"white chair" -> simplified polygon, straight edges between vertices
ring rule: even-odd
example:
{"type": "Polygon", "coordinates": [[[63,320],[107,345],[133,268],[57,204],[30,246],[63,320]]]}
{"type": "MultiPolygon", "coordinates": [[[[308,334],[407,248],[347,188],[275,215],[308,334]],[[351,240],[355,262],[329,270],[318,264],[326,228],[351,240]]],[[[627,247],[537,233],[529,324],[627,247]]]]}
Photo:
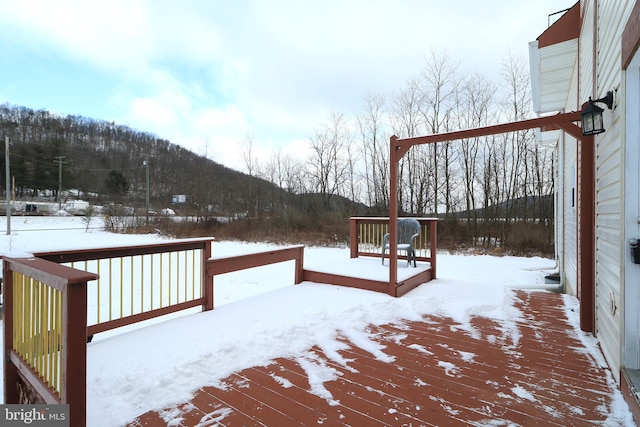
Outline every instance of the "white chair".
{"type": "MultiPolygon", "coordinates": [[[[398,220],[397,243],[396,250],[405,251],[409,267],[412,259],[415,268],[416,267],[415,244],[416,239],[420,234],[421,227],[419,221],[413,218],[403,218],[398,220]]],[[[388,233],[383,236],[382,251],[382,264],[384,264],[385,252],[390,249],[389,240],[389,235],[388,233]]]]}

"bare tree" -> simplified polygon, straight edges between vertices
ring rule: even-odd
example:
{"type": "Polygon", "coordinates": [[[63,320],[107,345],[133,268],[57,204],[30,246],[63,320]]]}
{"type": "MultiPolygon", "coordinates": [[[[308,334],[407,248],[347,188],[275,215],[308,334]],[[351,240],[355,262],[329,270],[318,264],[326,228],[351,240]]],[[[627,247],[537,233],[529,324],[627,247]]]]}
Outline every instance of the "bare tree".
{"type": "Polygon", "coordinates": [[[332,113],[326,123],[316,130],[315,135],[311,138],[312,154],[308,166],[308,172],[316,191],[321,194],[325,208],[329,209],[332,196],[336,195],[343,196],[348,196],[347,185],[349,165],[346,150],[352,138],[347,122],[343,114],[332,113]]]}
{"type": "Polygon", "coordinates": [[[388,140],[389,136],[384,131],[384,115],[385,97],[378,94],[370,94],[365,98],[363,111],[357,117],[358,132],[360,137],[365,180],[366,202],[369,206],[384,209],[388,208],[389,204],[388,173],[389,155],[388,140]]]}
{"type": "Polygon", "coordinates": [[[304,190],[304,184],[301,179],[304,175],[303,165],[285,153],[279,148],[273,153],[262,168],[263,172],[262,177],[274,184],[277,188],[272,191],[269,204],[269,211],[275,214],[282,215],[285,220],[289,223],[295,202],[295,195],[304,190]]]}
{"type": "MultiPolygon", "coordinates": [[[[398,186],[398,203],[401,209],[405,209],[419,214],[424,200],[428,199],[430,184],[428,169],[423,167],[424,163],[419,160],[419,152],[424,149],[419,146],[411,149],[400,161],[398,165],[398,174],[400,182],[398,186]]],[[[395,135],[401,138],[408,138],[418,136],[424,131],[424,119],[420,111],[421,106],[424,102],[424,94],[421,88],[421,81],[417,78],[411,78],[404,89],[394,94],[390,112],[391,125],[395,135]]]]}
{"type": "MultiPolygon", "coordinates": [[[[424,102],[420,108],[428,133],[434,134],[452,130],[452,116],[457,104],[458,78],[457,69],[459,65],[453,63],[448,55],[443,52],[438,53],[432,50],[430,58],[426,63],[422,73],[423,82],[424,102]]],[[[449,214],[452,210],[453,188],[452,170],[455,158],[455,154],[449,142],[438,144],[429,144],[428,149],[428,162],[433,175],[434,197],[434,213],[438,215],[438,206],[441,202],[445,207],[445,213],[449,214]]]]}
{"type": "MultiPolygon", "coordinates": [[[[256,166],[256,161],[254,157],[254,138],[252,134],[247,134],[243,142],[239,147],[239,154],[248,175],[251,177],[255,176],[257,167],[256,166]]],[[[253,180],[249,179],[245,191],[241,194],[239,194],[244,209],[248,217],[253,217],[257,214],[259,210],[257,206],[259,202],[254,198],[253,185],[253,180]]]]}
{"type": "Polygon", "coordinates": [[[248,134],[245,138],[240,148],[240,156],[248,175],[251,176],[256,176],[257,163],[255,158],[255,154],[254,150],[255,146],[254,138],[253,134],[248,134]]]}
{"type": "MultiPolygon", "coordinates": [[[[502,151],[503,170],[503,192],[505,200],[509,201],[507,207],[501,241],[506,242],[510,235],[510,226],[512,222],[519,219],[526,221],[528,214],[527,209],[530,199],[529,183],[535,175],[531,170],[532,165],[536,163],[534,159],[527,158],[531,146],[536,144],[531,130],[525,130],[506,134],[502,151]]],[[[512,121],[525,119],[531,112],[530,105],[529,76],[526,58],[522,56],[509,53],[502,67],[502,78],[506,92],[503,104],[507,120],[512,121]]]]}
{"type": "MultiPolygon", "coordinates": [[[[461,128],[475,128],[488,125],[493,119],[491,111],[494,103],[493,95],[496,90],[496,84],[482,75],[476,73],[468,77],[462,82],[458,96],[457,121],[461,128]]],[[[478,181],[477,172],[481,147],[485,146],[483,142],[485,138],[474,138],[461,140],[459,146],[459,159],[464,205],[468,227],[474,237],[478,232],[478,217],[476,209],[480,207],[477,203],[478,195],[476,185],[478,181]]]]}
{"type": "MultiPolygon", "coordinates": [[[[347,162],[348,190],[346,197],[353,202],[352,205],[360,201],[362,196],[362,187],[360,177],[361,175],[358,171],[358,165],[360,158],[360,153],[354,149],[351,143],[347,143],[345,148],[346,162],[347,162]]],[[[349,214],[352,215],[357,213],[351,208],[349,214]]]]}

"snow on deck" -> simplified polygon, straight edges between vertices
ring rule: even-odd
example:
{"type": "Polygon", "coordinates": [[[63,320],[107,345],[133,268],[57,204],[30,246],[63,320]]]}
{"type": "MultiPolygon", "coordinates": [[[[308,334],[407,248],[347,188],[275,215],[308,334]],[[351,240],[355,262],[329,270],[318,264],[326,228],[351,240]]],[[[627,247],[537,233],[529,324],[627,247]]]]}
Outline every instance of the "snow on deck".
{"type": "Polygon", "coordinates": [[[545,292],[516,291],[514,307],[523,314],[511,324],[482,317],[472,317],[466,326],[450,318],[425,314],[421,319],[368,327],[368,339],[351,335],[347,324],[333,347],[314,346],[294,356],[282,357],[235,372],[216,382],[197,390],[189,400],[157,410],[146,412],[127,425],[134,427],[151,426],[266,425],[417,425],[434,426],[457,425],[536,425],[555,426],[578,425],[634,425],[615,387],[610,373],[587,349],[565,314],[571,307],[566,306],[562,295],[545,292]]]}

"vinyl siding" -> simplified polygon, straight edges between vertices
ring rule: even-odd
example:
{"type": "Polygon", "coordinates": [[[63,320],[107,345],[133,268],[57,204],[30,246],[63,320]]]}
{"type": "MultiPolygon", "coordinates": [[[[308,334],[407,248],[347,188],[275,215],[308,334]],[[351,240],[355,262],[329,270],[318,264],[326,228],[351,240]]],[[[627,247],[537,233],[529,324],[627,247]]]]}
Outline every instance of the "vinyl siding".
{"type": "MultiPolygon", "coordinates": [[[[640,54],[636,52],[628,70],[623,75],[624,80],[621,91],[626,95],[620,102],[620,114],[624,122],[624,136],[623,140],[625,156],[624,166],[625,170],[624,185],[625,189],[624,222],[625,231],[624,236],[624,245],[630,238],[638,238],[640,226],[638,225],[639,199],[638,191],[640,178],[638,171],[640,166],[640,54]]],[[[622,305],[623,327],[622,363],[625,368],[634,369],[640,369],[640,314],[638,308],[638,301],[640,301],[640,290],[637,285],[640,281],[640,271],[637,265],[632,263],[629,252],[626,253],[622,280],[624,284],[622,305]]]]}
{"type": "MultiPolygon", "coordinates": [[[[622,276],[626,246],[623,241],[624,160],[621,129],[620,108],[605,111],[604,118],[606,132],[596,136],[595,159],[596,175],[595,196],[596,210],[595,275],[596,287],[596,335],[613,374],[618,379],[621,363],[622,331],[622,306],[621,301],[623,283],[622,276]]],[[[620,63],[621,34],[632,7],[632,2],[613,0],[598,0],[598,19],[596,55],[597,67],[596,86],[594,96],[604,96],[608,90],[616,91],[620,88],[622,75],[620,63]]],[[[593,87],[588,80],[584,82],[587,89],[593,87]]],[[[593,11],[593,1],[589,1],[589,10],[593,11]]],[[[586,30],[592,32],[593,27],[585,25],[586,30]]]]}
{"type": "Polygon", "coordinates": [[[561,260],[564,278],[565,292],[575,296],[578,288],[577,281],[577,213],[576,205],[577,189],[576,172],[577,168],[576,159],[576,140],[565,135],[565,140],[562,148],[565,156],[564,167],[564,185],[563,194],[565,209],[564,215],[562,215],[563,225],[563,244],[561,260]]]}
{"type": "MultiPolygon", "coordinates": [[[[622,337],[623,327],[624,267],[627,247],[624,235],[624,167],[625,163],[623,133],[624,99],[614,99],[615,110],[605,110],[604,119],[606,132],[595,137],[595,171],[596,175],[595,192],[595,270],[596,316],[595,333],[612,373],[618,382],[621,365],[622,337]]],[[[614,98],[622,97],[621,35],[636,0],[581,0],[582,25],[578,49],[579,66],[574,70],[566,102],[565,111],[579,110],[589,97],[598,98],[603,96],[610,90],[614,91],[614,98]],[[594,63],[597,71],[594,79],[594,63]]],[[[562,240],[560,252],[560,263],[567,293],[576,295],[579,288],[577,281],[578,242],[577,237],[577,207],[580,201],[573,204],[573,188],[576,182],[577,154],[579,147],[574,139],[565,135],[559,148],[562,157],[563,181],[560,191],[564,206],[562,217],[562,240]]]]}
{"type": "MultiPolygon", "coordinates": [[[[562,146],[563,154],[563,173],[564,179],[562,191],[562,195],[564,202],[564,211],[558,221],[562,221],[562,245],[560,263],[564,279],[565,293],[577,296],[578,285],[577,280],[577,169],[577,140],[565,133],[562,146]]],[[[578,84],[577,79],[573,78],[570,85],[566,102],[565,111],[576,111],[579,107],[577,101],[578,84]]],[[[575,64],[573,75],[577,76],[579,64],[575,64]]]]}
{"type": "Polygon", "coordinates": [[[594,96],[593,79],[593,63],[594,53],[593,49],[594,31],[593,25],[594,21],[594,6],[595,4],[593,0],[583,0],[581,4],[583,19],[583,23],[580,36],[579,47],[579,59],[580,63],[579,74],[579,91],[578,96],[579,102],[585,102],[589,96],[594,96]]]}
{"type": "Polygon", "coordinates": [[[542,99],[538,113],[551,112],[557,111],[562,109],[566,102],[568,95],[567,81],[571,79],[572,72],[577,61],[578,38],[539,49],[540,58],[539,61],[545,64],[545,71],[540,78],[539,86],[540,92],[538,98],[542,99]]]}

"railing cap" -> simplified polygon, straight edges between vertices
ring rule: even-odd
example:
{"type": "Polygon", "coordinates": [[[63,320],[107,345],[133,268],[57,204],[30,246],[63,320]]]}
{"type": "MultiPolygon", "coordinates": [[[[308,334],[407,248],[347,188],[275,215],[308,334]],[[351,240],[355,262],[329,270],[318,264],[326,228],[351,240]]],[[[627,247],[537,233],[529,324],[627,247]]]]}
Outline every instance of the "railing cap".
{"type": "Polygon", "coordinates": [[[32,255],[36,257],[45,258],[59,263],[88,260],[98,258],[111,258],[138,255],[144,255],[154,253],[170,252],[175,250],[175,248],[181,248],[197,249],[198,246],[203,246],[214,241],[215,237],[206,237],[204,238],[199,238],[179,239],[162,241],[155,243],[146,243],[131,245],[108,247],[103,246],[91,248],[64,250],[58,250],[43,252],[36,252],[32,255]]]}
{"type": "MultiPolygon", "coordinates": [[[[378,220],[376,221],[385,220],[387,221],[391,218],[387,217],[352,217],[349,219],[356,220],[378,220]]],[[[398,217],[398,219],[405,218],[413,218],[419,221],[439,221],[440,219],[441,218],[433,217],[406,217],[402,216],[404,217],[398,217]]]]}
{"type": "Polygon", "coordinates": [[[232,258],[250,256],[258,256],[268,254],[276,253],[290,250],[299,249],[304,249],[305,245],[288,245],[286,246],[281,246],[275,247],[271,249],[260,251],[245,252],[230,254],[212,255],[208,260],[216,260],[232,258]]]}
{"type": "Polygon", "coordinates": [[[99,278],[98,274],[87,272],[69,267],[39,258],[13,258],[3,257],[4,262],[9,264],[11,270],[28,276],[43,283],[45,283],[59,290],[63,291],[66,286],[74,284],[85,283],[99,278]]]}

